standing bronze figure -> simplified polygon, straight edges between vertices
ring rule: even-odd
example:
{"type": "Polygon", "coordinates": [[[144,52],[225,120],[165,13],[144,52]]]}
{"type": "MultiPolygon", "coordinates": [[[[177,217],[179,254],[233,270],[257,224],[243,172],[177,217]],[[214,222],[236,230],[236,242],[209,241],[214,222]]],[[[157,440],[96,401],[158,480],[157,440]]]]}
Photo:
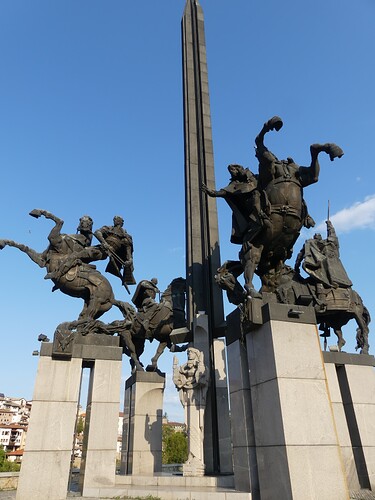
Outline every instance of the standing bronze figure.
{"type": "Polygon", "coordinates": [[[124,220],[121,216],[116,215],[113,219],[113,226],[104,226],[94,233],[97,238],[105,249],[110,259],[106,269],[106,271],[120,278],[123,285],[128,289],[127,285],[136,283],[133,273],[134,269],[133,260],[133,241],[131,235],[123,228],[124,220]]]}

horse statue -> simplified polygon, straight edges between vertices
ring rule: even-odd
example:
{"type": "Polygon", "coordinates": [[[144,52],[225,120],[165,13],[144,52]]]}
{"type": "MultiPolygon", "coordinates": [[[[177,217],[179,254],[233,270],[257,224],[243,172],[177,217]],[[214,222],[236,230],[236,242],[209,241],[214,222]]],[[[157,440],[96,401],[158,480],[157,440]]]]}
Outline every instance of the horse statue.
{"type": "Polygon", "coordinates": [[[266,122],[255,140],[256,146],[256,156],[259,162],[259,172],[256,176],[250,170],[239,165],[229,165],[228,169],[231,175],[229,185],[217,191],[209,189],[202,183],[202,191],[212,197],[220,197],[225,199],[233,211],[231,242],[242,246],[239,256],[244,272],[246,292],[249,297],[260,297],[253,284],[254,272],[260,276],[265,290],[273,292],[279,284],[262,278],[273,273],[277,277],[285,261],[291,257],[294,244],[299,236],[302,227],[313,227],[315,223],[308,213],[306,204],[303,198],[303,188],[317,182],[320,170],[318,155],[322,152],[328,153],[332,162],[336,157],[340,158],[344,153],[338,146],[332,143],[310,145],[311,161],[310,167],[302,167],[296,164],[293,159],[280,160],[264,146],[264,135],[271,130],[279,131],[283,125],[282,119],[276,116],[266,122]]]}
{"type": "Polygon", "coordinates": [[[187,345],[181,347],[172,342],[171,333],[175,330],[181,328],[186,330],[186,322],[184,309],[185,305],[185,280],[178,278],[173,280],[161,297],[160,303],[155,300],[158,293],[157,281],[155,277],[151,280],[143,280],[138,284],[132,300],[137,310],[130,303],[123,303],[117,302],[126,321],[119,321],[111,323],[111,328],[117,331],[120,337],[120,342],[125,352],[130,358],[130,363],[133,370],[145,370],[139,358],[144,352],[146,339],[152,342],[155,338],[159,343],[157,349],[151,360],[151,364],[146,367],[147,371],[156,371],[158,360],[167,347],[173,352],[181,352],[187,349],[187,345]]]}
{"type": "Polygon", "coordinates": [[[354,319],[357,324],[356,337],[357,344],[355,350],[359,349],[361,354],[368,354],[369,350],[368,336],[369,332],[369,324],[371,320],[369,312],[358,293],[352,287],[336,286],[338,287],[328,286],[322,287],[312,277],[304,278],[288,266],[284,266],[282,283],[275,292],[279,303],[295,304],[299,304],[302,297],[310,297],[314,308],[319,328],[323,332],[322,336],[326,337],[330,335],[330,329],[332,329],[337,337],[337,345],[340,352],[346,343],[342,331],[342,327],[347,324],[350,320],[354,319]]]}
{"type": "Polygon", "coordinates": [[[30,212],[31,216],[38,218],[42,216],[53,221],[55,225],[48,235],[49,245],[43,252],[39,253],[27,246],[8,239],[0,240],[0,249],[9,246],[17,248],[24,253],[41,268],[45,268],[47,272],[45,279],[51,279],[54,284],[52,291],[59,289],[63,293],[72,297],[83,298],[84,306],[78,318],[80,325],[97,319],[110,309],[113,305],[117,305],[110,283],[91,263],[93,261],[102,260],[108,257],[102,246],[91,246],[93,220],[88,216],[83,216],[80,220],[77,230],[79,234],[65,234],[61,233],[64,221],[46,210],[35,209],[30,212]]]}
{"type": "MultiPolygon", "coordinates": [[[[274,290],[275,300],[280,303],[294,305],[308,304],[314,307],[317,320],[323,337],[328,337],[332,328],[338,339],[337,345],[340,352],[346,342],[343,336],[342,328],[353,318],[357,323],[356,339],[357,343],[356,350],[360,349],[361,354],[368,354],[369,348],[368,338],[369,330],[368,326],[371,320],[369,312],[358,293],[350,287],[336,286],[323,286],[310,277],[304,278],[291,267],[284,264],[282,268],[278,270],[278,276],[265,275],[266,279],[273,283],[279,283],[278,287],[274,290]]],[[[219,268],[215,277],[217,284],[225,291],[230,302],[240,307],[246,318],[246,309],[244,305],[246,298],[246,292],[238,281],[240,266],[240,261],[227,261],[219,268]]]]}

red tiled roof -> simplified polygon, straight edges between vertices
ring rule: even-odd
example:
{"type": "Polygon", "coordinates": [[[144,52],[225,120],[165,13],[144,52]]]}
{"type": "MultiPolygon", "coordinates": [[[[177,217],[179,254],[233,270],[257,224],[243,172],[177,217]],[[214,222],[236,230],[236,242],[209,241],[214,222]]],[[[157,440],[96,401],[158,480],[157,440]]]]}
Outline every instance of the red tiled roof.
{"type": "Polygon", "coordinates": [[[21,429],[25,430],[25,426],[22,426],[18,424],[2,424],[4,425],[0,425],[1,428],[14,429],[21,429]]]}
{"type": "Polygon", "coordinates": [[[6,455],[9,456],[22,456],[24,451],[25,450],[19,450],[11,452],[6,452],[6,455]]]}

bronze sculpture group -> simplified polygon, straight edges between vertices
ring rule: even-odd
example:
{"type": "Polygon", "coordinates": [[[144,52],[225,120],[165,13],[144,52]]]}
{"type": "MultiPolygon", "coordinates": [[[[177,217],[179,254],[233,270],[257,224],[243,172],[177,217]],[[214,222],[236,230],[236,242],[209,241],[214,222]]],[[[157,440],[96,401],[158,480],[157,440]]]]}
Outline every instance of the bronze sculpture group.
{"type": "Polygon", "coordinates": [[[265,134],[272,130],[279,131],[283,124],[280,117],[276,116],[266,122],[256,138],[256,156],[259,162],[259,173],[255,174],[240,165],[229,165],[228,169],[231,176],[229,185],[217,191],[210,190],[203,183],[202,190],[210,196],[224,198],[232,209],[232,227],[231,242],[241,245],[238,261],[227,261],[219,268],[215,278],[219,286],[227,292],[228,300],[238,306],[251,299],[262,299],[263,293],[271,293],[278,302],[296,304],[305,296],[310,296],[324,336],[328,336],[331,327],[337,336],[339,351],[345,343],[341,329],[352,317],[357,321],[357,347],[364,353],[368,353],[368,327],[370,316],[359,295],[352,288],[352,284],[339,258],[338,240],[331,222],[327,221],[328,234],[326,241],[319,235],[307,241],[302,251],[298,255],[294,272],[285,262],[291,258],[294,245],[303,226],[309,228],[316,224],[309,214],[303,195],[303,188],[318,181],[320,169],[318,157],[321,152],[327,153],[332,161],[343,156],[342,148],[332,143],[310,145],[311,162],[309,167],[300,167],[291,157],[280,161],[264,144],[265,134]],[[254,273],[260,277],[262,284],[260,292],[256,291],[253,284],[254,273]],[[306,280],[300,276],[299,268],[303,260],[302,266],[309,276],[306,280]],[[243,272],[245,281],[244,290],[237,279],[243,272]]]}
{"type": "Polygon", "coordinates": [[[81,217],[76,234],[65,234],[61,232],[64,221],[46,210],[33,209],[29,214],[37,218],[43,216],[55,223],[48,236],[49,244],[45,251],[40,253],[24,245],[8,239],[0,240],[0,250],[7,246],[15,247],[27,255],[34,262],[47,271],[45,278],[53,281],[54,285],[52,291],[59,290],[67,295],[83,299],[84,305],[78,319],[58,325],[55,333],[58,337],[62,348],[74,339],[74,335],[103,334],[113,335],[117,333],[120,337],[120,344],[125,352],[131,359],[132,369],[143,370],[143,366],[139,359],[144,350],[145,340],[157,339],[160,343],[148,369],[157,370],[157,362],[166,347],[174,351],[186,349],[172,344],[170,336],[174,328],[185,327],[184,302],[184,280],[174,279],[163,295],[160,304],[155,300],[158,292],[155,279],[140,281],[132,300],[136,309],[129,303],[115,299],[110,282],[91,262],[109,259],[106,271],[120,278],[122,283],[128,289],[127,284],[135,284],[133,273],[133,245],[132,238],[123,228],[123,218],[115,215],[113,226],[104,226],[93,233],[93,220],[88,216],[81,217]],[[115,305],[122,313],[124,319],[106,324],[98,319],[115,305]],[[99,244],[92,245],[93,235],[98,239],[99,244]]]}
{"type": "MultiPolygon", "coordinates": [[[[357,348],[368,354],[368,327],[370,316],[359,295],[352,288],[352,284],[340,260],[338,239],[331,221],[327,221],[327,239],[318,234],[305,243],[297,257],[294,269],[284,263],[291,258],[294,245],[303,227],[311,228],[316,224],[309,214],[303,195],[304,188],[318,181],[320,169],[318,155],[323,152],[329,155],[331,161],[344,155],[341,148],[332,143],[310,145],[311,160],[310,167],[300,167],[291,157],[280,161],[264,144],[265,134],[273,130],[279,131],[283,125],[281,118],[276,116],[266,122],[255,140],[259,168],[257,175],[240,165],[229,164],[230,183],[218,191],[208,189],[203,183],[201,190],[210,196],[224,198],[232,210],[232,227],[231,242],[240,245],[239,260],[226,262],[219,268],[215,277],[219,286],[227,292],[229,301],[241,307],[249,301],[262,299],[265,294],[269,294],[280,303],[297,304],[307,297],[311,299],[323,336],[328,337],[331,327],[337,336],[339,351],[345,343],[341,328],[353,317],[357,323],[357,348]],[[253,282],[254,273],[260,277],[262,284],[260,291],[255,290],[253,282]],[[237,279],[243,272],[245,284],[243,288],[237,279]],[[301,264],[308,277],[304,279],[300,273],[301,264]]],[[[60,324],[55,331],[62,345],[77,334],[86,335],[91,333],[118,334],[125,353],[130,356],[133,369],[143,370],[140,358],[146,341],[156,339],[160,343],[148,369],[157,370],[157,361],[166,347],[172,350],[184,350],[187,346],[179,347],[172,343],[171,334],[174,329],[186,327],[185,310],[185,282],[182,278],[174,279],[159,301],[156,300],[159,293],[156,279],[140,281],[131,300],[135,306],[115,299],[110,282],[91,262],[108,259],[106,271],[119,278],[129,294],[128,285],[134,285],[133,240],[123,227],[124,221],[119,215],[114,217],[112,226],[104,226],[94,232],[91,216],[81,216],[76,234],[61,233],[64,221],[47,211],[36,209],[30,212],[31,216],[38,218],[42,216],[53,221],[54,225],[48,236],[49,246],[41,253],[12,240],[0,240],[0,249],[10,245],[27,254],[31,260],[47,271],[45,278],[54,281],[53,291],[58,289],[67,295],[83,299],[84,306],[77,320],[60,324]],[[115,305],[122,313],[123,319],[106,324],[97,319],[115,305]],[[94,236],[99,244],[91,244],[94,236]]]]}

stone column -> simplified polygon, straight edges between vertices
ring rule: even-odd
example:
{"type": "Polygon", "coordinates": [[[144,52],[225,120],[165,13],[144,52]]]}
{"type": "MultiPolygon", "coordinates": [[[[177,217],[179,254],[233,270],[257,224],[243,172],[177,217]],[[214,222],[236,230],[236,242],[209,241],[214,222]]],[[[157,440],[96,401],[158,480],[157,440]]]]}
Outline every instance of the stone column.
{"type": "Polygon", "coordinates": [[[364,489],[375,490],[375,374],[374,370],[375,362],[374,356],[336,352],[325,352],[324,357],[328,383],[333,403],[334,412],[342,454],[344,459],[346,474],[350,490],[357,491],[364,489]]]}
{"type": "Polygon", "coordinates": [[[344,406],[347,406],[346,413],[347,418],[358,431],[351,432],[354,447],[362,447],[365,464],[364,469],[367,469],[370,490],[375,491],[375,375],[373,366],[346,365],[341,369],[345,369],[345,375],[348,390],[347,397],[343,398],[344,406]]]}
{"type": "Polygon", "coordinates": [[[237,309],[227,317],[227,350],[230,396],[231,406],[231,424],[233,451],[233,470],[236,490],[251,492],[253,500],[259,499],[259,485],[257,468],[256,455],[253,420],[253,412],[251,399],[249,373],[246,344],[246,340],[242,338],[240,319],[240,311],[237,309]]]}
{"type": "Polygon", "coordinates": [[[299,500],[314,498],[321,500],[348,499],[349,495],[330,400],[314,312],[312,308],[274,304],[266,304],[263,308],[263,325],[246,335],[254,426],[254,431],[258,469],[260,493],[262,500],[280,498],[299,500]]]}
{"type": "Polygon", "coordinates": [[[208,315],[201,313],[194,318],[193,327],[194,347],[203,352],[207,365],[211,360],[210,378],[210,382],[207,395],[205,415],[204,456],[204,460],[206,468],[206,473],[211,473],[215,472],[215,463],[221,474],[233,474],[232,451],[230,432],[230,428],[228,387],[226,363],[225,341],[222,339],[213,339],[211,343],[209,341],[208,326],[208,315]]]}
{"type": "Polygon", "coordinates": [[[120,395],[122,349],[118,346],[120,338],[89,334],[83,337],[75,334],[68,353],[55,353],[52,343],[42,343],[26,446],[17,493],[18,500],[65,500],[67,494],[82,373],[82,367],[91,367],[91,372],[88,405],[80,480],[80,485],[84,495],[98,496],[100,486],[115,485],[115,466],[120,395]]]}
{"type": "Polygon", "coordinates": [[[225,339],[213,339],[213,352],[215,363],[215,368],[214,372],[215,380],[216,402],[217,414],[217,429],[219,448],[218,452],[219,454],[220,474],[233,474],[233,468],[231,430],[231,425],[229,407],[228,376],[227,376],[226,350],[225,339]]]}
{"type": "Polygon", "coordinates": [[[101,486],[114,486],[115,480],[117,444],[120,401],[121,367],[122,349],[118,347],[114,353],[118,360],[96,359],[91,370],[86,415],[86,423],[81,472],[84,471],[84,476],[82,496],[96,495],[101,486]]]}
{"type": "Polygon", "coordinates": [[[215,387],[215,374],[216,370],[213,349],[213,339],[224,335],[224,314],[222,292],[215,282],[214,276],[220,264],[220,254],[216,200],[207,196],[201,189],[202,183],[215,190],[215,179],[207,63],[203,12],[198,0],[186,0],[182,21],[183,88],[184,102],[185,190],[186,236],[187,323],[189,330],[193,332],[194,344],[197,348],[204,351],[206,361],[209,367],[213,393],[209,391],[207,398],[206,415],[205,455],[206,471],[210,473],[228,473],[231,469],[228,459],[230,448],[220,448],[227,441],[220,436],[221,431],[218,422],[222,415],[216,406],[217,398],[215,387]],[[206,325],[199,331],[200,339],[196,339],[195,319],[197,315],[206,316],[206,325]],[[200,347],[203,331],[205,336],[205,347],[200,347]]]}
{"type": "Polygon", "coordinates": [[[121,474],[150,475],[162,471],[162,424],[163,394],[165,386],[165,374],[138,371],[126,381],[122,450],[121,465],[121,474]]]}
{"type": "Polygon", "coordinates": [[[51,358],[52,344],[42,344],[42,350],[37,373],[33,398],[33,402],[22,465],[17,491],[17,500],[65,500],[67,495],[71,457],[73,444],[81,377],[82,360],[77,358],[70,361],[56,360],[51,358]]]}

